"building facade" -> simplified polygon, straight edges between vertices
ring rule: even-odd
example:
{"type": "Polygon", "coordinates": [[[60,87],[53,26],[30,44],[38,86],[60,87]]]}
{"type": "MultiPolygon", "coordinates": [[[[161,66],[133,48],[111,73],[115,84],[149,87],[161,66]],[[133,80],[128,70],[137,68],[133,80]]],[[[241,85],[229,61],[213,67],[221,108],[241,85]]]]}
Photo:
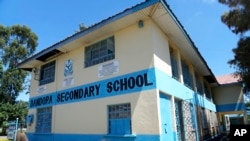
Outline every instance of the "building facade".
{"type": "Polygon", "coordinates": [[[230,124],[248,124],[247,117],[246,108],[244,98],[243,87],[241,82],[240,82],[238,77],[236,77],[232,74],[226,74],[228,75],[217,76],[216,78],[218,82],[220,85],[216,87],[213,88],[213,90],[214,96],[213,96],[216,107],[221,132],[225,132],[230,130],[230,124]]]}
{"type": "Polygon", "coordinates": [[[155,0],[150,0],[138,4],[69,37],[43,50],[19,64],[20,68],[30,71],[32,75],[30,94],[28,124],[27,133],[30,141],[66,141],[71,140],[78,141],[82,140],[87,141],[155,141],[208,140],[219,134],[219,128],[216,113],[216,106],[213,101],[212,92],[212,87],[218,84],[212,72],[194,44],[170,9],[165,1],[155,0]]]}

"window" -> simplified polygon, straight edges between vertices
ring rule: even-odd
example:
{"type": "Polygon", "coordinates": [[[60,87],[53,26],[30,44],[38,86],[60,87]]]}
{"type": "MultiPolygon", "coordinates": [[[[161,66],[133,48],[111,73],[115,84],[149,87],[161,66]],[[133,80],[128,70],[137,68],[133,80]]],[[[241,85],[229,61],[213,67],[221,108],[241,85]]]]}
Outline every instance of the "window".
{"type": "Polygon", "coordinates": [[[196,75],[195,80],[196,80],[196,84],[197,92],[198,94],[203,95],[203,91],[202,84],[199,79],[198,75],[196,75]]]}
{"type": "Polygon", "coordinates": [[[115,49],[114,38],[113,36],[106,39],[91,45],[86,47],[85,50],[85,67],[87,67],[104,62],[110,60],[111,60],[115,58],[115,49]]]}
{"type": "Polygon", "coordinates": [[[40,76],[39,85],[41,85],[49,83],[54,81],[55,77],[55,61],[53,61],[51,62],[46,64],[41,67],[40,76]]]}
{"type": "Polygon", "coordinates": [[[173,51],[174,50],[170,49],[170,57],[171,61],[172,73],[172,77],[177,80],[179,80],[179,78],[178,65],[177,61],[174,56],[173,51]]]}
{"type": "Polygon", "coordinates": [[[211,94],[209,88],[205,83],[204,85],[204,89],[206,97],[207,98],[211,100],[211,94]]]}
{"type": "Polygon", "coordinates": [[[52,117],[52,107],[48,107],[44,108],[41,108],[37,109],[37,115],[36,128],[36,132],[39,133],[51,133],[52,117]]]}
{"type": "Polygon", "coordinates": [[[108,106],[108,130],[109,134],[119,135],[130,134],[131,134],[131,107],[129,103],[125,103],[127,104],[112,105],[108,106]]]}
{"type": "Polygon", "coordinates": [[[192,89],[194,89],[193,80],[192,76],[189,70],[188,64],[184,61],[182,61],[182,65],[183,79],[185,85],[192,89]]]}

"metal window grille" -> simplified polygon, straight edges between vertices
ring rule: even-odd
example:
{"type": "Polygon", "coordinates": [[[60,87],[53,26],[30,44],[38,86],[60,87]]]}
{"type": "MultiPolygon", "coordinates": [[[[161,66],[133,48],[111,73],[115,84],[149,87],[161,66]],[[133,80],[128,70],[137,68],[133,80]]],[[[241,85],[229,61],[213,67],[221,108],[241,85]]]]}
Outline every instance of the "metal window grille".
{"type": "Polygon", "coordinates": [[[46,64],[41,67],[40,76],[39,85],[41,85],[49,83],[54,81],[55,77],[55,61],[53,61],[51,62],[46,64]]]}
{"type": "Polygon", "coordinates": [[[172,77],[177,80],[179,79],[178,65],[177,61],[174,57],[172,53],[170,53],[171,64],[172,70],[172,77]]]}
{"type": "Polygon", "coordinates": [[[98,42],[86,47],[85,50],[85,67],[87,67],[101,63],[106,61],[111,60],[115,58],[115,47],[114,38],[113,36],[106,39],[99,42],[98,42]]]}
{"type": "Polygon", "coordinates": [[[196,137],[195,122],[194,105],[193,105],[190,103],[186,101],[182,101],[183,116],[183,120],[185,127],[184,125],[185,135],[185,140],[190,141],[196,141],[196,137]]]}
{"type": "Polygon", "coordinates": [[[211,99],[211,94],[208,87],[206,86],[208,85],[204,85],[204,89],[206,97],[206,98],[211,99]]]}
{"type": "Polygon", "coordinates": [[[52,107],[48,107],[44,108],[41,108],[37,109],[37,113],[36,128],[36,132],[39,133],[51,133],[52,121],[52,107]]]}
{"type": "Polygon", "coordinates": [[[193,79],[192,75],[189,70],[189,68],[185,61],[182,61],[182,67],[183,77],[184,81],[183,79],[185,85],[193,90],[194,88],[193,79]]]}
{"type": "Polygon", "coordinates": [[[108,106],[108,120],[109,134],[131,134],[131,108],[130,103],[126,103],[124,104],[112,105],[108,106]]]}
{"type": "Polygon", "coordinates": [[[198,78],[197,74],[196,76],[196,80],[195,78],[196,82],[196,85],[198,94],[202,95],[203,93],[202,85],[199,79],[198,78]]]}

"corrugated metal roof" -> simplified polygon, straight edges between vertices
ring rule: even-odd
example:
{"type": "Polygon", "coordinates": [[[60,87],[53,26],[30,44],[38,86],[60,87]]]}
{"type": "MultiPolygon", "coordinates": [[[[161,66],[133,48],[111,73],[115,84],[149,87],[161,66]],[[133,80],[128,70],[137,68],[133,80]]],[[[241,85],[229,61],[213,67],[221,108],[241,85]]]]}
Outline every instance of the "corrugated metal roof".
{"type": "Polygon", "coordinates": [[[233,74],[224,74],[226,75],[216,76],[216,78],[219,84],[223,85],[226,84],[239,83],[239,77],[238,77],[233,74]]]}

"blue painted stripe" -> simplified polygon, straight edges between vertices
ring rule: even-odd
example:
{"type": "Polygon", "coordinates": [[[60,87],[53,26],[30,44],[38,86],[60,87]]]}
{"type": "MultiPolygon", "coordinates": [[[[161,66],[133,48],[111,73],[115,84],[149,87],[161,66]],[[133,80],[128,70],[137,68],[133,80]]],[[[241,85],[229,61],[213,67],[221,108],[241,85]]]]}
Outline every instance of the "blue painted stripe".
{"type": "Polygon", "coordinates": [[[29,108],[36,108],[40,107],[57,105],[83,101],[96,99],[125,94],[148,90],[156,88],[155,79],[155,73],[153,68],[149,69],[123,75],[109,79],[83,85],[76,87],[60,91],[59,91],[44,95],[30,98],[29,103],[29,108]]]}
{"type": "Polygon", "coordinates": [[[198,106],[211,110],[215,112],[216,110],[216,105],[209,100],[205,97],[204,97],[199,94],[195,92],[193,96],[194,96],[193,101],[194,99],[194,103],[197,107],[198,106]]]}
{"type": "Polygon", "coordinates": [[[31,141],[160,141],[160,136],[156,134],[145,134],[131,135],[115,136],[103,134],[41,134],[27,133],[28,139],[31,141]]]}
{"type": "Polygon", "coordinates": [[[245,103],[235,103],[231,104],[227,104],[221,105],[216,105],[217,112],[221,112],[234,111],[241,111],[246,109],[245,103]]]}
{"type": "MultiPolygon", "coordinates": [[[[165,93],[167,93],[184,100],[188,100],[198,106],[214,111],[216,111],[216,107],[215,104],[208,100],[204,97],[196,93],[192,90],[182,84],[174,79],[170,76],[162,71],[156,68],[147,69],[123,75],[109,79],[83,85],[76,87],[60,91],[51,93],[44,95],[30,98],[30,108],[34,108],[64,104],[89,100],[92,100],[107,97],[133,93],[135,92],[144,91],[156,88],[165,93]],[[120,87],[118,91],[113,90],[109,92],[109,84],[112,84],[112,87],[117,84],[121,82],[129,81],[129,78],[134,79],[138,78],[142,77],[146,79],[143,86],[136,86],[129,88],[129,86],[124,87],[120,87]],[[83,93],[82,97],[70,99],[66,98],[67,93],[74,92],[82,89],[83,93]],[[85,89],[88,90],[90,89],[93,88],[92,94],[89,93],[85,93],[85,89]],[[52,101],[46,102],[46,98],[50,98],[51,96],[52,101]],[[37,103],[39,100],[44,102],[37,103]],[[144,84],[147,83],[147,86],[144,84]],[[98,92],[97,90],[98,87],[98,92]]],[[[124,84],[119,84],[122,85],[124,84]]]]}

